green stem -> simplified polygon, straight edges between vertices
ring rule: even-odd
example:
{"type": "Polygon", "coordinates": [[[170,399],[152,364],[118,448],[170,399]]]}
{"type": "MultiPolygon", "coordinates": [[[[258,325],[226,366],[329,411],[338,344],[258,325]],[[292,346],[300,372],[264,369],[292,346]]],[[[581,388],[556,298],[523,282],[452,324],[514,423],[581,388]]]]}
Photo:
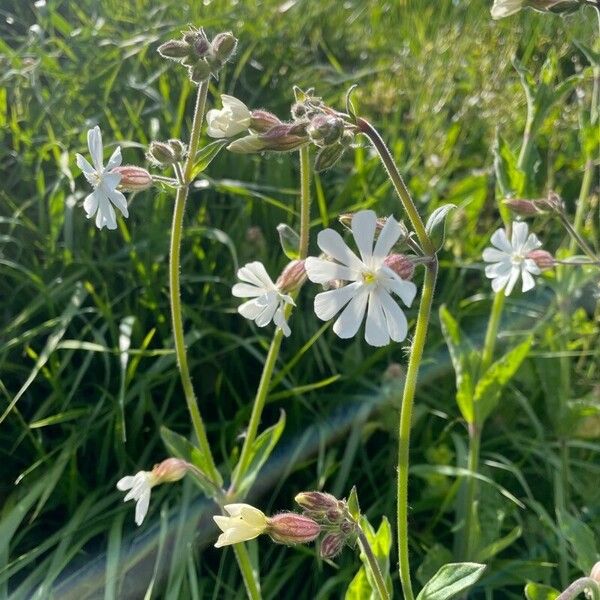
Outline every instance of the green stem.
{"type": "Polygon", "coordinates": [[[479,372],[481,377],[492,363],[495,349],[502,312],[505,300],[505,295],[502,290],[495,295],[483,345],[482,356],[479,372]]]}
{"type": "MultiPolygon", "coordinates": [[[[584,173],[581,186],[577,204],[573,227],[574,233],[581,235],[584,218],[587,207],[587,201],[590,192],[594,169],[593,161],[588,157],[585,163],[584,173]]],[[[575,253],[576,246],[578,242],[577,238],[572,237],[569,249],[571,254],[575,253]]]]}
{"type": "MultiPolygon", "coordinates": [[[[564,213],[560,210],[559,217],[572,238],[571,246],[574,251],[574,245],[577,243],[587,256],[594,262],[598,260],[598,257],[593,250],[587,243],[576,228],[573,227],[564,213]]],[[[579,225],[581,229],[581,222],[579,225]]]]}
{"type": "Polygon", "coordinates": [[[407,214],[413,228],[416,233],[423,250],[428,255],[434,256],[436,250],[426,231],[422,220],[389,150],[380,134],[372,125],[362,118],[357,118],[357,126],[359,130],[368,137],[377,151],[384,166],[391,180],[407,214]]]}
{"type": "Polygon", "coordinates": [[[589,591],[593,600],[600,600],[600,584],[590,577],[583,577],[576,580],[563,591],[555,600],[571,600],[584,591],[589,591]]]}
{"type": "Polygon", "coordinates": [[[186,402],[200,449],[206,459],[208,467],[208,477],[214,482],[220,481],[220,476],[213,459],[207,437],[205,427],[196,400],[190,375],[187,359],[184,336],[180,291],[180,260],[181,244],[185,206],[190,182],[188,178],[197,148],[203,116],[208,86],[208,82],[203,82],[198,89],[196,105],[193,122],[190,145],[190,153],[187,159],[185,171],[186,177],[177,191],[175,200],[171,236],[169,270],[170,300],[175,351],[186,402]]]}
{"type": "Polygon", "coordinates": [[[234,544],[233,547],[236,557],[243,579],[248,598],[251,600],[261,600],[261,594],[258,574],[253,570],[247,548],[244,543],[234,544]]]}
{"type": "MultiPolygon", "coordinates": [[[[262,414],[270,386],[275,365],[278,358],[284,332],[277,328],[272,339],[264,366],[254,402],[248,428],[242,448],[235,475],[228,493],[230,497],[235,497],[236,492],[249,464],[253,445],[256,438],[262,414]]],[[[310,219],[310,205],[311,201],[310,188],[310,174],[309,151],[308,147],[304,147],[299,150],[300,162],[300,238],[299,255],[300,259],[306,258],[308,250],[310,219]]],[[[290,316],[292,307],[288,304],[285,308],[286,320],[290,316]]]]}
{"type": "Polygon", "coordinates": [[[412,417],[412,410],[416,389],[418,373],[425,344],[433,299],[438,267],[437,258],[426,267],[421,299],[406,377],[402,401],[399,428],[398,461],[397,502],[398,549],[399,557],[399,574],[405,600],[414,600],[410,575],[409,549],[408,506],[408,481],[410,437],[412,417]]]}
{"type": "Polygon", "coordinates": [[[362,549],[366,557],[381,600],[390,600],[390,595],[388,591],[378,562],[374,554],[367,538],[359,524],[358,529],[358,538],[362,549]]]}

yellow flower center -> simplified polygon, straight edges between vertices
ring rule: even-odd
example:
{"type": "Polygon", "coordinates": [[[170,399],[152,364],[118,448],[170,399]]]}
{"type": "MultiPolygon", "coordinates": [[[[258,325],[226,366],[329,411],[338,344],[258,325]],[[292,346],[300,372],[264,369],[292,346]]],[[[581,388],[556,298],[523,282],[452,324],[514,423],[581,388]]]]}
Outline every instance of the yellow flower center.
{"type": "Polygon", "coordinates": [[[375,273],[371,271],[363,271],[361,274],[363,282],[363,283],[368,284],[372,284],[376,282],[377,277],[375,273]]]}

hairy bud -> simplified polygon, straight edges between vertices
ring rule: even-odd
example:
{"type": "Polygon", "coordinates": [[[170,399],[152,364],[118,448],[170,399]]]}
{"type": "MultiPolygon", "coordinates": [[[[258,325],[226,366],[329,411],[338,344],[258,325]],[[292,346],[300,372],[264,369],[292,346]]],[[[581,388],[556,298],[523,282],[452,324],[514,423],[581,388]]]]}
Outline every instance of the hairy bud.
{"type": "Polygon", "coordinates": [[[208,79],[212,73],[211,67],[206,60],[201,60],[188,67],[188,72],[190,80],[194,83],[199,84],[204,81],[208,79]]]}
{"type": "Polygon", "coordinates": [[[509,207],[511,211],[518,215],[526,217],[535,215],[541,213],[543,211],[537,202],[532,200],[518,199],[506,199],[503,203],[509,207]]]}
{"type": "Polygon", "coordinates": [[[168,139],[168,143],[175,155],[177,162],[183,159],[186,153],[186,146],[181,140],[177,139],[168,139]]]}
{"type": "Polygon", "coordinates": [[[330,532],[323,537],[320,547],[320,556],[325,559],[331,559],[338,555],[344,547],[346,539],[345,535],[341,533],[330,532]]]}
{"type": "Polygon", "coordinates": [[[281,120],[276,115],[264,110],[253,110],[251,113],[251,120],[250,129],[258,133],[265,133],[274,127],[282,124],[281,120]]]}
{"type": "Polygon", "coordinates": [[[203,29],[193,29],[184,33],[183,38],[186,43],[188,43],[195,57],[200,59],[205,57],[208,53],[211,47],[211,45],[203,29]]]}
{"type": "Polygon", "coordinates": [[[313,491],[309,492],[302,492],[296,495],[295,502],[305,510],[319,512],[325,512],[333,508],[338,508],[339,502],[333,495],[325,492],[313,491]]]}
{"type": "Polygon", "coordinates": [[[406,256],[401,254],[390,254],[384,261],[384,265],[391,269],[393,271],[403,280],[411,280],[415,269],[413,262],[406,256]]]}
{"type": "Polygon", "coordinates": [[[212,52],[214,57],[222,64],[228,61],[235,52],[237,45],[237,40],[231,32],[224,32],[216,35],[212,42],[212,52]]]}
{"type": "Polygon", "coordinates": [[[267,519],[267,527],[266,532],[276,542],[289,545],[310,542],[316,539],[321,531],[320,525],[312,519],[306,516],[295,513],[282,513],[267,519]]]}
{"type": "Polygon", "coordinates": [[[541,249],[537,249],[529,252],[526,257],[533,260],[540,269],[543,270],[552,268],[555,264],[555,260],[551,253],[541,249]]]}
{"type": "Polygon", "coordinates": [[[170,144],[158,141],[154,141],[150,145],[147,155],[148,159],[155,164],[161,166],[165,166],[173,164],[177,162],[176,154],[170,144]]]}
{"type": "Polygon", "coordinates": [[[152,186],[153,182],[152,177],[148,171],[141,167],[130,165],[124,165],[112,169],[111,172],[119,174],[122,177],[118,184],[122,191],[130,192],[141,191],[147,189],[152,186]]]}
{"type": "Polygon", "coordinates": [[[276,285],[282,292],[286,294],[296,290],[302,286],[306,280],[305,260],[293,260],[286,266],[276,281],[276,285]]]}
{"type": "Polygon", "coordinates": [[[307,128],[307,132],[312,142],[321,147],[333,144],[339,141],[344,131],[344,122],[340,118],[329,115],[320,114],[313,118],[307,128]]]}
{"type": "Polygon", "coordinates": [[[179,60],[186,57],[190,54],[192,47],[187,42],[179,40],[169,40],[157,48],[158,52],[162,57],[173,60],[179,60]]]}
{"type": "Polygon", "coordinates": [[[165,483],[169,483],[178,481],[184,477],[188,470],[190,465],[186,461],[175,458],[169,458],[154,466],[152,472],[151,472],[155,482],[155,485],[165,483]]]}

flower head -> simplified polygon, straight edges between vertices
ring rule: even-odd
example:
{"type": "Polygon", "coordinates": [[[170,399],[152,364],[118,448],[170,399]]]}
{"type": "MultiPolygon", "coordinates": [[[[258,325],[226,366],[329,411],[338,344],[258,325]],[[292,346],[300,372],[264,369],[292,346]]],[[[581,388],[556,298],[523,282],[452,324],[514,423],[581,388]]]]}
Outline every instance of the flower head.
{"type": "Polygon", "coordinates": [[[116,167],[120,166],[122,160],[120,146],[113,152],[105,168],[103,164],[103,147],[101,129],[97,126],[88,131],[88,147],[92,160],[93,166],[81,154],[76,154],[77,165],[83,172],[85,177],[95,190],[86,197],[83,205],[88,218],[96,216],[95,224],[100,230],[105,226],[109,229],[116,229],[117,225],[115,212],[113,205],[119,209],[124,217],[128,217],[128,210],[125,196],[117,188],[122,178],[121,174],[111,171],[116,167]]]}
{"type": "Polygon", "coordinates": [[[237,276],[242,282],[234,285],[231,292],[235,297],[252,298],[238,307],[238,312],[246,318],[252,320],[260,327],[264,327],[272,321],[282,330],[285,336],[289,336],[291,332],[286,320],[284,312],[285,304],[295,305],[292,298],[286,294],[272,281],[261,262],[257,261],[247,264],[238,270],[237,276]]]}
{"type": "Polygon", "coordinates": [[[317,242],[323,252],[337,262],[311,257],[307,258],[305,265],[308,278],[315,283],[325,284],[337,280],[348,281],[347,285],[318,294],[315,299],[314,307],[316,315],[323,320],[329,320],[342,310],[333,327],[334,332],[341,338],[350,338],[356,334],[367,311],[365,334],[366,342],[374,346],[386,346],[391,340],[399,342],[405,339],[408,329],[407,319],[391,293],[398,295],[406,306],[410,306],[416,294],[416,284],[404,280],[384,263],[402,232],[400,225],[393,217],[388,217],[375,243],[377,220],[374,211],[366,210],[354,214],[351,224],[353,236],[360,253],[361,259],[347,246],[340,235],[332,229],[327,229],[319,233],[317,242]]]}
{"type": "Polygon", "coordinates": [[[223,533],[219,537],[215,545],[217,548],[242,542],[253,539],[266,532],[268,525],[268,520],[264,513],[250,505],[242,503],[224,505],[224,508],[229,516],[223,516],[219,515],[212,517],[223,533]]]}
{"type": "Polygon", "coordinates": [[[529,256],[531,252],[540,247],[541,243],[535,234],[528,234],[528,225],[524,222],[513,222],[511,241],[509,241],[505,229],[497,229],[491,237],[491,242],[494,248],[488,247],[483,252],[483,258],[485,262],[491,263],[486,266],[485,271],[486,276],[492,280],[492,289],[496,292],[503,290],[506,296],[510,295],[519,277],[522,277],[522,291],[526,292],[535,286],[535,279],[531,276],[540,274],[540,269],[533,258],[529,256]]]}
{"type": "Polygon", "coordinates": [[[206,119],[208,127],[207,130],[208,135],[215,138],[226,138],[234,136],[246,130],[250,127],[252,119],[251,114],[246,105],[235,97],[223,94],[221,98],[223,106],[222,110],[212,109],[207,112],[206,119]]]}

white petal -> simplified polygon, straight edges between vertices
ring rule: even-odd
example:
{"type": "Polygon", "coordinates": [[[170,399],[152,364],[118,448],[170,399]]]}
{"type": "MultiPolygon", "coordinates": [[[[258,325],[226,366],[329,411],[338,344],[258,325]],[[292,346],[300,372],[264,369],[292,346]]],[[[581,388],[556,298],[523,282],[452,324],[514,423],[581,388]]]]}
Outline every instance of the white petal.
{"type": "Polygon", "coordinates": [[[402,231],[398,222],[391,216],[387,218],[387,219],[377,239],[373,253],[373,265],[379,266],[390,252],[395,243],[398,241],[402,231]]]}
{"type": "Polygon", "coordinates": [[[531,233],[527,239],[522,249],[522,253],[525,255],[530,252],[542,246],[542,243],[534,233],[531,233]]]}
{"type": "Polygon", "coordinates": [[[339,233],[331,229],[325,229],[318,234],[317,241],[318,245],[324,253],[346,266],[356,270],[361,270],[365,266],[350,249],[343,240],[339,233]]]}
{"type": "Polygon", "coordinates": [[[286,320],[282,306],[276,310],[273,320],[274,324],[281,329],[285,337],[289,337],[291,330],[286,320]]]}
{"type": "Polygon", "coordinates": [[[383,290],[379,292],[381,304],[383,309],[386,320],[388,332],[392,340],[396,342],[401,342],[406,338],[408,331],[408,325],[406,317],[404,313],[398,304],[389,293],[383,290]]]}
{"type": "Polygon", "coordinates": [[[97,125],[92,129],[88,130],[88,146],[94,167],[97,172],[102,172],[103,168],[103,149],[101,132],[99,127],[97,125]]]}
{"type": "Polygon", "coordinates": [[[524,267],[521,272],[522,280],[522,292],[527,292],[535,287],[535,281],[532,275],[531,275],[524,267]]]}
{"type": "Polygon", "coordinates": [[[490,240],[493,245],[507,254],[512,255],[513,250],[511,245],[506,235],[506,231],[503,229],[497,229],[492,235],[490,240]]]}
{"type": "Polygon", "coordinates": [[[244,303],[238,307],[238,313],[247,319],[254,320],[264,311],[265,307],[265,301],[259,302],[258,299],[254,299],[248,301],[244,303]]]}
{"type": "Polygon", "coordinates": [[[112,190],[108,192],[108,196],[110,200],[121,212],[126,219],[129,216],[127,202],[124,194],[117,190],[112,190]]]}
{"type": "Polygon", "coordinates": [[[82,171],[86,175],[92,175],[96,173],[95,169],[92,166],[87,160],[86,158],[81,155],[82,154],[76,153],[76,164],[82,171]]]}
{"type": "Polygon", "coordinates": [[[105,172],[101,178],[101,184],[106,194],[111,191],[116,189],[121,180],[122,176],[118,173],[113,173],[105,172]]]}
{"type": "Polygon", "coordinates": [[[216,549],[227,545],[231,545],[254,539],[264,532],[260,530],[254,530],[246,528],[245,529],[239,528],[229,528],[220,535],[215,545],[216,549]]]}
{"type": "Polygon", "coordinates": [[[486,262],[499,262],[511,257],[511,256],[503,251],[494,248],[488,247],[483,250],[483,260],[486,262]]]}
{"type": "Polygon", "coordinates": [[[491,283],[493,291],[497,293],[505,287],[508,280],[512,271],[512,267],[510,271],[504,275],[500,275],[492,279],[491,283]]]}
{"type": "Polygon", "coordinates": [[[381,347],[389,344],[390,340],[389,334],[387,330],[385,318],[377,290],[370,291],[369,297],[367,314],[365,332],[365,339],[368,344],[377,347],[381,347]]]}
{"type": "Polygon", "coordinates": [[[499,276],[504,276],[509,275],[512,268],[512,263],[509,259],[504,261],[488,265],[485,268],[485,273],[486,277],[491,278],[495,278],[499,276]]]}
{"type": "Polygon", "coordinates": [[[260,261],[253,261],[255,262],[248,263],[238,270],[237,277],[242,281],[270,290],[274,289],[275,287],[264,266],[260,261]]]}
{"type": "Polygon", "coordinates": [[[522,8],[523,4],[523,0],[495,0],[494,4],[491,10],[491,15],[493,19],[498,19],[512,15],[518,12],[522,8]]]}
{"type": "Polygon", "coordinates": [[[254,319],[257,326],[260,327],[264,327],[269,324],[272,320],[277,309],[279,305],[278,299],[275,294],[270,294],[268,297],[268,302],[261,313],[254,319]]]}
{"type": "Polygon", "coordinates": [[[114,151],[111,156],[106,167],[106,171],[109,171],[116,167],[121,165],[122,160],[121,149],[119,145],[114,151]]]}
{"type": "Polygon", "coordinates": [[[255,286],[251,284],[245,283],[236,283],[232,288],[232,295],[236,297],[247,298],[251,298],[259,296],[264,294],[264,288],[255,286]]]}
{"type": "Polygon", "coordinates": [[[121,491],[125,491],[131,489],[134,483],[134,479],[136,479],[132,476],[126,476],[122,478],[117,482],[116,487],[121,491]]]}
{"type": "Polygon", "coordinates": [[[400,278],[397,274],[387,267],[381,267],[380,271],[387,276],[380,281],[387,291],[393,292],[400,297],[406,306],[410,307],[416,295],[417,289],[415,284],[411,281],[407,281],[400,278]]]}
{"type": "Polygon", "coordinates": [[[362,322],[364,315],[369,295],[367,289],[362,285],[333,325],[333,330],[340,338],[345,339],[353,337],[357,332],[362,322]]]}
{"type": "Polygon", "coordinates": [[[207,128],[207,135],[214,138],[219,138],[228,137],[223,131],[220,127],[217,127],[218,120],[221,113],[221,111],[216,109],[212,109],[207,112],[206,116],[207,128]]]}
{"type": "Polygon", "coordinates": [[[244,522],[254,527],[260,528],[264,528],[266,525],[266,518],[264,513],[258,509],[250,505],[242,503],[240,506],[240,515],[244,522]]]}
{"type": "Polygon", "coordinates": [[[541,270],[538,266],[533,259],[525,259],[523,263],[523,268],[525,269],[530,273],[534,275],[538,275],[541,274],[541,270]]]}
{"type": "Polygon", "coordinates": [[[353,281],[357,279],[358,275],[357,271],[330,261],[312,257],[308,257],[305,262],[305,267],[308,278],[315,283],[326,283],[335,280],[342,280],[353,281]]]}
{"type": "Polygon", "coordinates": [[[364,264],[370,266],[376,227],[376,222],[377,218],[375,212],[371,210],[363,210],[355,214],[352,219],[351,227],[354,239],[358,248],[364,264]]]}
{"type": "MultiPolygon", "coordinates": [[[[232,503],[224,506],[225,511],[232,517],[241,517],[242,509],[243,507],[248,505],[244,503],[232,503]]],[[[225,518],[224,516],[219,518],[225,518]]],[[[216,521],[216,517],[215,518],[216,521]]]]}
{"type": "Polygon", "coordinates": [[[84,199],[83,207],[86,212],[87,218],[91,218],[95,215],[98,208],[99,198],[98,194],[100,194],[99,190],[95,190],[84,199]]]}
{"type": "Polygon", "coordinates": [[[357,292],[362,284],[358,282],[355,282],[346,286],[317,294],[314,301],[314,309],[315,313],[319,319],[326,321],[332,318],[344,307],[357,292]]]}
{"type": "Polygon", "coordinates": [[[513,266],[507,283],[505,289],[504,287],[505,296],[509,296],[514,288],[519,276],[520,272],[520,268],[516,266],[513,266]]]}
{"type": "Polygon", "coordinates": [[[105,225],[108,229],[113,230],[117,228],[116,215],[114,210],[108,198],[103,194],[98,193],[101,190],[97,190],[99,203],[98,206],[98,210],[96,216],[96,226],[101,230],[105,225]]]}
{"type": "Polygon", "coordinates": [[[243,102],[237,98],[233,96],[222,94],[221,99],[223,107],[228,109],[232,111],[235,115],[240,116],[251,116],[247,106],[243,102]]]}
{"type": "Polygon", "coordinates": [[[528,227],[527,223],[523,222],[513,222],[512,227],[512,245],[513,251],[522,254],[523,252],[523,248],[528,238],[528,227]]]}
{"type": "Polygon", "coordinates": [[[135,513],[135,521],[138,526],[141,525],[148,511],[151,493],[150,489],[147,489],[139,499],[136,504],[135,513]]]}

